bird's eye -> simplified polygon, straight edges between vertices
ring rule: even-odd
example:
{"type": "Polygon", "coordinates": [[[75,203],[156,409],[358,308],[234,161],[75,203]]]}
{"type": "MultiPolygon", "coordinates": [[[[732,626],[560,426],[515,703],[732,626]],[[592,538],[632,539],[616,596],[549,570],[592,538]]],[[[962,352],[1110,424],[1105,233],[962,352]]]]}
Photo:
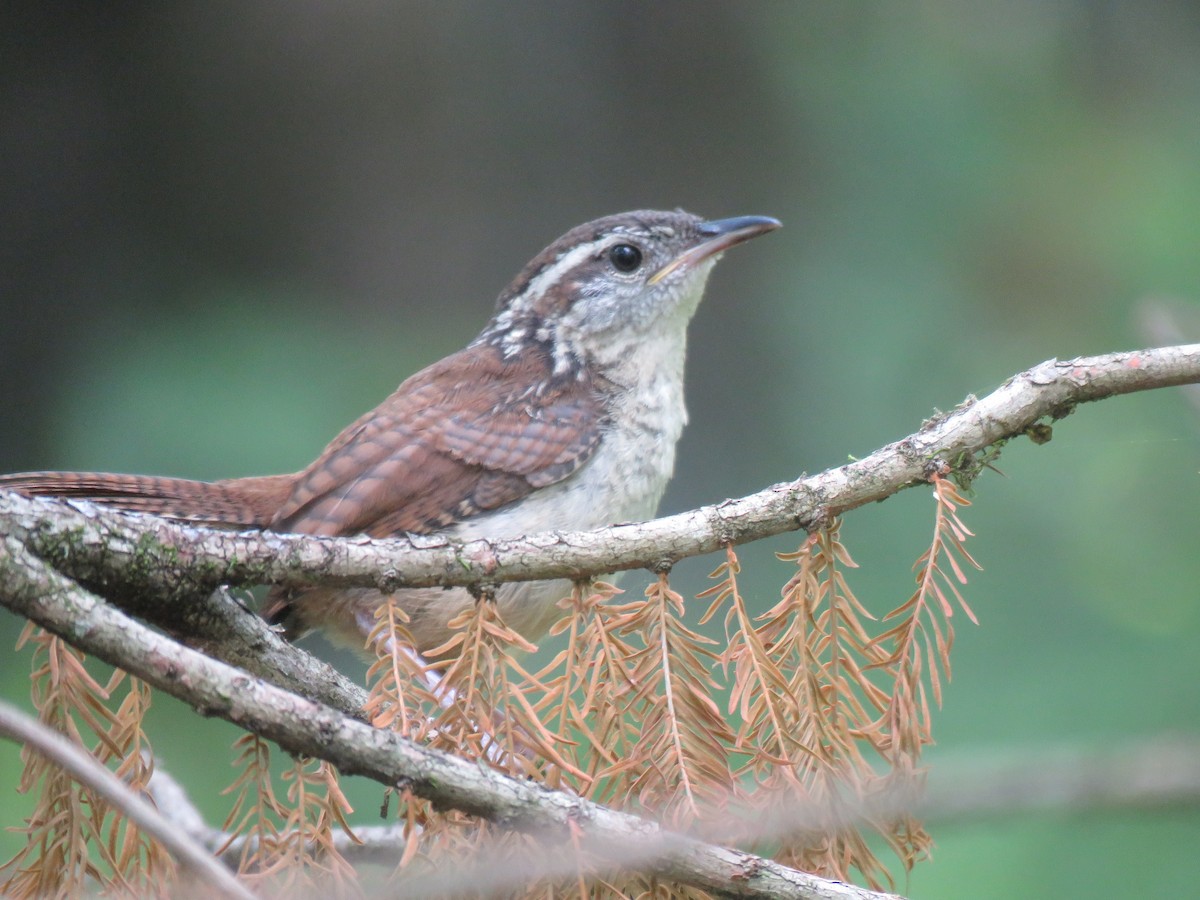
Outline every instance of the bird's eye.
{"type": "Polygon", "coordinates": [[[621,243],[614,246],[608,251],[608,257],[613,266],[619,271],[628,273],[633,271],[641,265],[643,257],[641,250],[634,245],[621,243]]]}

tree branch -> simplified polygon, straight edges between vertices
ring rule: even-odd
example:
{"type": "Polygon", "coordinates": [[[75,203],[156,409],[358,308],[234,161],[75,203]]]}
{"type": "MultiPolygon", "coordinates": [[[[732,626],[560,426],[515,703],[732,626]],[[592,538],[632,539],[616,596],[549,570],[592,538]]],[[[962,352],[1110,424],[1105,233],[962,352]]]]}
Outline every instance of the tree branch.
{"type": "MultiPolygon", "coordinates": [[[[790,531],[811,529],[835,516],[924,482],[935,459],[969,476],[977,471],[976,456],[996,443],[1027,433],[1045,419],[1060,420],[1080,404],[1118,395],[1200,381],[1200,343],[1043,363],[1015,376],[984,399],[969,398],[954,411],[933,417],[917,432],[852,463],[733,500],[644,523],[616,525],[588,532],[549,532],[508,540],[478,540],[463,544],[436,536],[389,539],[331,538],[251,532],[231,533],[101,508],[88,503],[23,498],[0,490],[0,532],[15,535],[38,556],[84,584],[124,588],[123,594],[172,598],[205,596],[218,585],[285,584],[295,586],[316,583],[378,587],[383,590],[430,585],[472,585],[502,581],[585,577],[638,568],[661,569],[688,557],[790,531]]],[[[1037,442],[1048,440],[1048,428],[1035,432],[1037,442]]]]}
{"type": "MultiPolygon", "coordinates": [[[[1115,748],[1050,751],[1038,748],[1035,761],[1030,754],[1005,754],[1006,760],[942,760],[931,774],[916,811],[926,820],[974,823],[1025,812],[1044,812],[1087,815],[1109,810],[1190,808],[1200,805],[1200,738],[1167,734],[1133,741],[1115,748]]],[[[165,816],[211,852],[226,847],[225,858],[236,863],[248,838],[231,836],[207,824],[180,784],[156,762],[148,790],[165,816]]],[[[340,829],[333,831],[333,846],[350,861],[392,865],[404,850],[407,839],[401,824],[355,826],[353,836],[340,829]]],[[[828,819],[818,811],[795,810],[778,830],[827,827],[828,819]]],[[[883,797],[866,811],[872,814],[891,814],[908,809],[883,797]]],[[[465,873],[479,881],[490,864],[469,866],[465,873]]],[[[769,841],[778,835],[767,827],[756,838],[769,841]]]]}
{"type": "Polygon", "coordinates": [[[0,702],[0,735],[31,748],[48,759],[160,843],[187,869],[210,889],[228,897],[244,900],[254,900],[254,896],[189,834],[162,815],[151,803],[131,790],[85,750],[8,703],[0,702]]]}
{"type": "Polygon", "coordinates": [[[1056,751],[1039,748],[1035,759],[1030,755],[1013,755],[1007,762],[939,764],[930,776],[917,812],[930,820],[974,821],[1026,812],[1085,813],[1113,809],[1143,809],[1200,805],[1200,738],[1176,735],[1164,735],[1102,750],[1066,749],[1056,751]]]}

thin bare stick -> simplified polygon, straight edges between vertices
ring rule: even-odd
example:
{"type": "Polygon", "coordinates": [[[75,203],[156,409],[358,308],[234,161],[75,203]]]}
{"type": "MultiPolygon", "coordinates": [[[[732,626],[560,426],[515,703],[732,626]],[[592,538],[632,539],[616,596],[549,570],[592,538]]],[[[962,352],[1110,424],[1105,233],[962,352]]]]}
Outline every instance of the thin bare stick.
{"type": "Polygon", "coordinates": [[[254,900],[254,895],[238,882],[236,878],[186,832],[168,820],[149,802],[132,791],[87,752],[10,704],[0,701],[0,734],[16,742],[25,744],[44,756],[94,793],[166,848],[182,865],[219,895],[254,900]]]}
{"type": "Polygon", "coordinates": [[[1102,750],[1075,748],[1038,748],[1035,754],[1008,753],[1003,760],[944,761],[933,767],[918,813],[932,820],[972,821],[1031,812],[1092,813],[1102,810],[1188,808],[1200,806],[1200,737],[1169,734],[1130,742],[1102,750]]]}
{"type": "MultiPolygon", "coordinates": [[[[1062,748],[1057,750],[1038,749],[1035,757],[1027,753],[983,754],[989,758],[947,759],[938,762],[916,811],[929,820],[975,823],[1030,812],[1088,815],[1101,811],[1192,808],[1200,804],[1200,738],[1167,734],[1142,739],[1105,749],[1062,748]]],[[[148,787],[160,810],[204,846],[215,850],[229,842],[229,835],[206,824],[182,787],[158,764],[148,787]]],[[[395,864],[407,841],[401,824],[356,826],[353,837],[335,830],[334,844],[350,861],[395,864]]],[[[787,829],[824,827],[828,822],[820,810],[792,809],[784,820],[761,822],[763,830],[751,836],[768,841],[787,829]]],[[[909,808],[883,795],[864,807],[869,814],[889,814],[909,808]]],[[[478,884],[491,869],[482,863],[465,867],[462,872],[478,884]]],[[[565,858],[559,875],[575,864],[573,858],[565,858]]],[[[244,838],[232,841],[233,860],[244,838]]]]}

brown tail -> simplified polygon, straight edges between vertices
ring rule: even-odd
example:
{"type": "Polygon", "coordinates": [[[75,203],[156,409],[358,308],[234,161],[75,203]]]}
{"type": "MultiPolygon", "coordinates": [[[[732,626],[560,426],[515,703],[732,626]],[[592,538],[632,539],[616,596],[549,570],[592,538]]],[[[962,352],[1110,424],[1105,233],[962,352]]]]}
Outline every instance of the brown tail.
{"type": "Polygon", "coordinates": [[[33,472],[0,476],[0,489],[8,489],[27,495],[45,495],[86,499],[133,511],[153,513],[171,518],[248,527],[266,527],[289,494],[295,479],[294,475],[265,476],[208,482],[174,478],[96,473],[54,472],[33,472]]]}

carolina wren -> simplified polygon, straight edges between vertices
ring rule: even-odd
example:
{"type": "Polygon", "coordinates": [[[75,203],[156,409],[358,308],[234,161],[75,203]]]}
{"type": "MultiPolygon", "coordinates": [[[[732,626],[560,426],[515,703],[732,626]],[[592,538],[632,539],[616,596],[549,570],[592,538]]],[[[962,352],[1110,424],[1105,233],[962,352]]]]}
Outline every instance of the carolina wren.
{"type": "MultiPolygon", "coordinates": [[[[547,530],[582,530],[652,517],[673,470],[676,444],[687,419],[683,391],[686,332],[715,261],[725,249],[780,227],[775,219],[754,216],[708,221],[684,212],[639,211],[610,216],[576,227],[538,254],[499,297],[494,317],[470,345],[406,379],[390,397],[342,431],[312,464],[297,474],[205,481],[96,473],[38,472],[0,477],[0,487],[24,493],[84,498],[131,510],[217,525],[325,535],[441,533],[460,540],[512,538],[547,530]]],[[[334,640],[362,648],[382,595],[373,589],[317,588],[289,592],[272,588],[262,613],[295,636],[320,628],[334,640]]],[[[560,581],[503,584],[495,594],[503,619],[531,640],[542,636],[558,614],[556,603],[570,588],[560,581]]],[[[445,624],[473,600],[467,589],[404,589],[396,594],[409,616],[418,652],[435,647],[450,636],[445,624]]]]}

